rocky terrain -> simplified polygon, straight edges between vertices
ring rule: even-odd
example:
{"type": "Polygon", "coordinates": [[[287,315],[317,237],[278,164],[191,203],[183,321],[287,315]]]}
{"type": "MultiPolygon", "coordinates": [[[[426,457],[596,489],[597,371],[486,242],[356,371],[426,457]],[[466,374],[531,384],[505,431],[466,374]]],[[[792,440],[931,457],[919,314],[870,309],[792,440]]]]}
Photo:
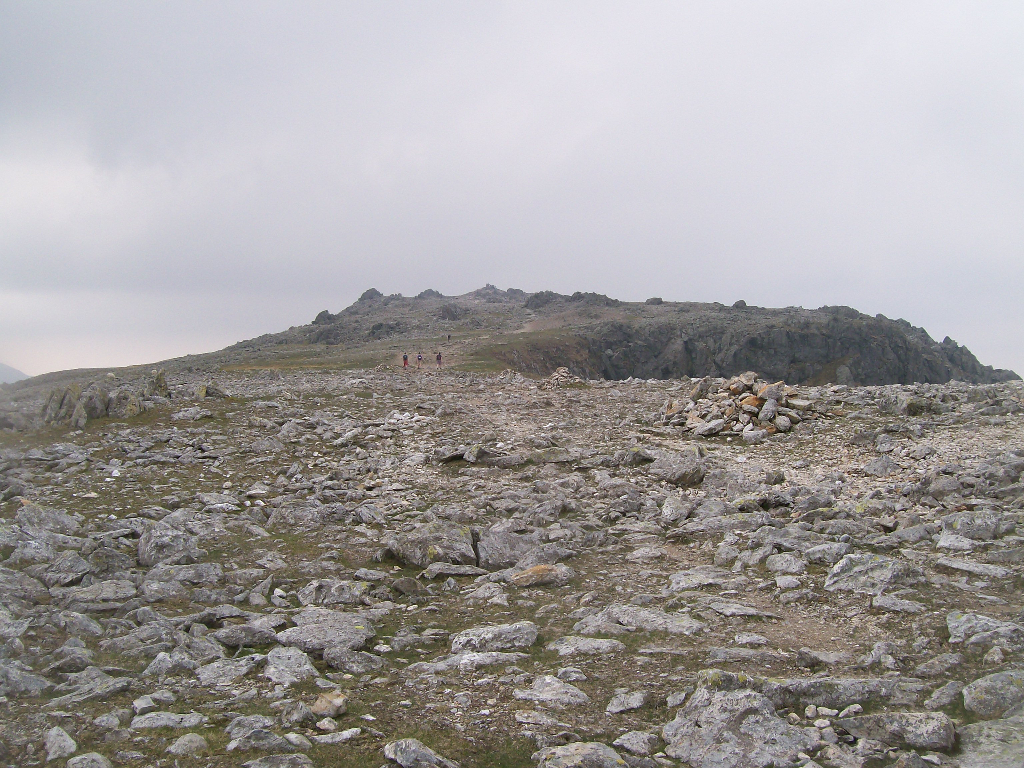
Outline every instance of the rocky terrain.
{"type": "Polygon", "coordinates": [[[742,370],[735,378],[595,381],[566,368],[539,380],[514,372],[332,368],[307,351],[301,363],[270,368],[227,361],[219,368],[195,365],[36,379],[0,390],[0,662],[0,765],[135,766],[587,766],[1007,768],[1024,764],[1024,391],[1019,381],[875,386],[797,385],[742,370]]]}

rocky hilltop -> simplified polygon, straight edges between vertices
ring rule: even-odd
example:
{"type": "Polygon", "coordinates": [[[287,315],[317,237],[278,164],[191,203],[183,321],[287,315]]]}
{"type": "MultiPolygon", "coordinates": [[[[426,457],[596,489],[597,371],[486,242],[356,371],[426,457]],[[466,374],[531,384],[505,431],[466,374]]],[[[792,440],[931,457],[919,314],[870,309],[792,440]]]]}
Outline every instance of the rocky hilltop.
{"type": "MultiPolygon", "coordinates": [[[[348,311],[352,322],[323,317],[314,325],[152,371],[80,372],[0,389],[0,644],[0,765],[133,766],[572,768],[1019,768],[1024,761],[1024,391],[1020,382],[891,385],[799,384],[750,370],[729,378],[602,380],[562,369],[540,380],[513,371],[395,370],[391,341],[345,340],[415,315],[416,300],[375,297],[348,311]],[[388,355],[388,364],[342,371],[326,342],[388,355]]],[[[530,310],[527,297],[426,298],[450,316],[471,305],[476,311],[432,328],[469,366],[504,348],[470,354],[564,304],[579,312],[592,305],[558,297],[530,310]]]]}
{"type": "Polygon", "coordinates": [[[985,384],[1020,378],[1013,372],[982,365],[970,351],[948,338],[936,343],[925,331],[901,320],[865,315],[848,307],[823,307],[816,309],[751,307],[740,301],[732,306],[651,299],[643,303],[622,302],[600,294],[578,293],[568,296],[546,291],[531,294],[489,286],[462,296],[450,297],[428,290],[415,297],[385,296],[371,288],[353,305],[335,314],[323,310],[309,325],[240,344],[225,353],[240,360],[255,353],[282,355],[280,347],[325,346],[372,352],[387,349],[389,340],[411,352],[416,343],[435,344],[452,334],[463,360],[483,364],[490,362],[529,374],[546,375],[562,365],[581,377],[610,379],[733,376],[752,369],[767,377],[797,383],[885,384],[944,383],[952,379],[985,384]]]}

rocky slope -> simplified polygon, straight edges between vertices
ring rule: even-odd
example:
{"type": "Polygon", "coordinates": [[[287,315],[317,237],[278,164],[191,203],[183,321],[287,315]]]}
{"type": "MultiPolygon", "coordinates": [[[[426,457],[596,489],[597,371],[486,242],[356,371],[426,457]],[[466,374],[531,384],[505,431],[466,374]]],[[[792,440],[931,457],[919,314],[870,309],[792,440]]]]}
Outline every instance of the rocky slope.
{"type": "MultiPolygon", "coordinates": [[[[515,373],[319,369],[307,352],[304,368],[203,370],[174,365],[163,375],[138,372],[0,390],[0,409],[10,421],[35,413],[18,431],[0,428],[0,764],[216,766],[604,766],[1006,768],[1024,763],[1024,490],[1024,390],[1018,381],[979,386],[958,382],[906,386],[788,385],[762,373],[729,379],[601,381],[562,371],[539,382],[515,373]]],[[[542,318],[543,309],[485,296],[473,305],[485,334],[542,318]]],[[[331,320],[293,331],[292,355],[315,328],[351,328],[331,320]]],[[[242,350],[272,356],[274,344],[264,340],[225,353],[224,362],[242,350]]],[[[365,306],[350,313],[372,329],[382,315],[365,306]]]]}
{"type": "Polygon", "coordinates": [[[505,367],[545,376],[564,364],[579,376],[608,379],[731,376],[753,369],[768,378],[798,383],[886,384],[943,383],[954,379],[984,384],[1019,378],[1014,372],[981,365],[971,352],[947,337],[940,344],[905,321],[865,315],[847,307],[773,309],[747,306],[741,301],[732,306],[652,299],[645,303],[624,303],[598,294],[559,295],[548,291],[533,294],[487,287],[463,296],[447,298],[431,290],[412,298],[367,291],[356,303],[335,315],[323,310],[310,325],[238,345],[228,353],[236,358],[290,345],[339,345],[352,349],[387,340],[436,344],[450,333],[466,342],[463,355],[497,359],[505,367]]]}

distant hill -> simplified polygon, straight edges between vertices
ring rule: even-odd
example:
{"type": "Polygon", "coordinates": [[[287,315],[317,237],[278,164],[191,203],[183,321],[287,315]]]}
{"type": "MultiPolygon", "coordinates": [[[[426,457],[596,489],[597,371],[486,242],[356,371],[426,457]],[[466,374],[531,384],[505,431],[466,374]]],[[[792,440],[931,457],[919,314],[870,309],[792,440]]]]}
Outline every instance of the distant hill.
{"type": "Polygon", "coordinates": [[[748,370],[792,383],[869,385],[949,382],[953,379],[984,384],[1021,378],[1015,372],[984,365],[966,348],[947,337],[939,342],[905,320],[867,315],[845,306],[763,308],[737,301],[732,307],[716,303],[674,302],[652,297],[645,302],[625,302],[595,293],[558,294],[547,290],[534,293],[488,286],[461,296],[445,296],[431,289],[413,298],[369,289],[354,304],[335,314],[324,309],[311,323],[239,343],[217,353],[189,358],[232,367],[313,365],[355,367],[393,364],[404,353],[424,353],[428,362],[443,348],[446,360],[459,368],[484,372],[508,368],[543,376],[563,365],[579,376],[608,379],[732,376],[748,370]]]}
{"type": "Polygon", "coordinates": [[[10,383],[22,380],[28,378],[28,376],[20,371],[2,363],[0,363],[0,383],[10,383]]]}

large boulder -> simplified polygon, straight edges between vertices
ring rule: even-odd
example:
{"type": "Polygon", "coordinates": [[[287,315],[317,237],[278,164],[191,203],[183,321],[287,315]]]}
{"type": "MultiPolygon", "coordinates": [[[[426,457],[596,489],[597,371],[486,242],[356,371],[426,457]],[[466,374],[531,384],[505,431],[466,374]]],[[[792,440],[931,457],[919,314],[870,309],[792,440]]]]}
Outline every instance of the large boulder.
{"type": "Polygon", "coordinates": [[[195,536],[163,523],[157,523],[142,534],[138,546],[138,560],[141,565],[151,567],[158,564],[175,565],[196,563],[207,553],[199,548],[195,536]]]}
{"type": "Polygon", "coordinates": [[[277,640],[280,644],[297,647],[308,653],[322,653],[326,648],[341,647],[351,650],[361,650],[377,635],[370,623],[357,614],[312,607],[307,608],[295,615],[293,619],[297,626],[283,631],[277,634],[277,640]]]}
{"type": "Polygon", "coordinates": [[[657,479],[668,482],[679,487],[690,487],[700,485],[707,471],[707,467],[702,457],[702,453],[696,446],[686,452],[662,456],[647,466],[647,472],[657,479]]]}
{"type": "Polygon", "coordinates": [[[531,646],[536,642],[538,635],[538,626],[531,621],[522,621],[511,624],[477,627],[462,631],[453,637],[451,643],[451,649],[454,654],[464,651],[501,651],[513,648],[526,648],[531,646]]]}
{"type": "Polygon", "coordinates": [[[1011,670],[988,675],[974,681],[963,689],[964,707],[984,719],[994,719],[1002,716],[1014,707],[1024,701],[1024,671],[1011,670]]]}
{"type": "Polygon", "coordinates": [[[881,713],[843,718],[838,721],[838,725],[855,737],[871,739],[884,742],[892,746],[916,749],[949,751],[956,741],[956,731],[952,721],[946,714],[933,712],[925,713],[914,713],[896,712],[894,713],[881,713]]]}
{"type": "Polygon", "coordinates": [[[976,723],[964,726],[959,729],[960,751],[957,757],[961,768],[1020,768],[1024,763],[1024,714],[1010,718],[976,723]]]}
{"type": "Polygon", "coordinates": [[[540,750],[532,755],[532,759],[539,762],[537,768],[619,768],[628,765],[615,750],[608,746],[599,742],[574,742],[572,743],[540,750]]]}
{"type": "Polygon", "coordinates": [[[447,522],[436,522],[422,525],[411,531],[395,535],[388,540],[383,553],[389,552],[401,562],[423,568],[435,562],[444,562],[467,565],[477,565],[477,556],[474,546],[472,531],[469,527],[447,522]]]}
{"type": "Polygon", "coordinates": [[[778,717],[770,700],[755,691],[744,689],[721,691],[699,688],[671,722],[662,727],[662,737],[668,745],[665,751],[669,756],[683,761],[694,768],[787,768],[800,764],[799,753],[811,751],[818,740],[817,729],[795,727],[778,717]]]}

